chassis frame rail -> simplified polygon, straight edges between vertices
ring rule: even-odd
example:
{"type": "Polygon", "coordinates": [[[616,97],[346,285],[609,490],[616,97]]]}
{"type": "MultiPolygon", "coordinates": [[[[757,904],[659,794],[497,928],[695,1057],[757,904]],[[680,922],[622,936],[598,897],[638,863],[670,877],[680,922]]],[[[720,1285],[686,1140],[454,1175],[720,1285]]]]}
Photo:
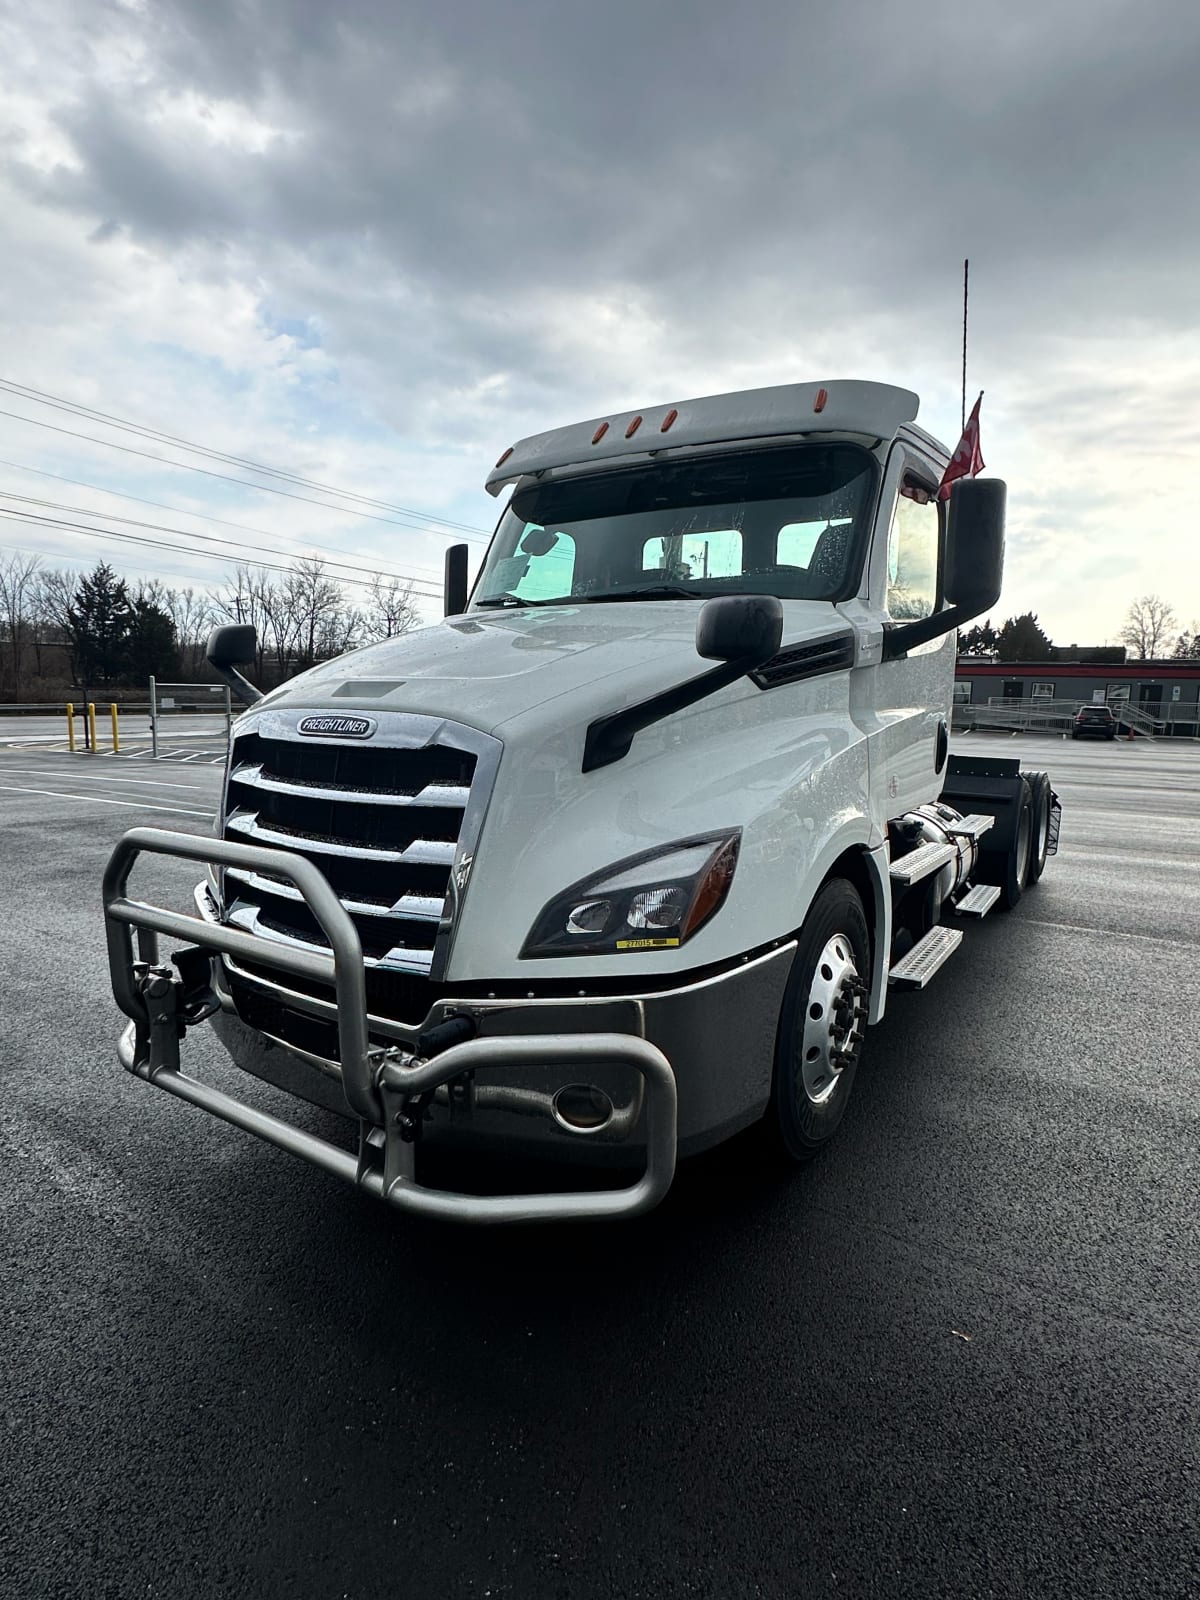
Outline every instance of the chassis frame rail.
{"type": "Polygon", "coordinates": [[[120,840],[105,871],[103,895],[110,972],[117,1005],[131,1021],[119,1044],[119,1058],[130,1073],[350,1182],[400,1209],[441,1219],[485,1223],[618,1218],[648,1211],[664,1197],[673,1179],[676,1155],[677,1091],[673,1069],[659,1048],[634,1034],[608,1033],[475,1037],[425,1059],[399,1046],[373,1047],[369,1041],[362,951],[356,928],[324,876],[310,861],[286,851],[148,828],[136,828],[120,840]],[[426,1188],[416,1180],[414,1130],[426,1099],[436,1089],[468,1074],[501,1067],[567,1064],[573,1067],[620,1064],[637,1070],[645,1086],[646,1168],[635,1184],[614,1190],[479,1196],[426,1188]],[[358,1154],[267,1113],[182,1072],[179,1046],[187,1028],[212,1013],[216,1002],[188,1015],[184,980],[159,958],[159,934],[217,953],[236,955],[332,985],[336,996],[343,1088],[349,1113],[359,1122],[358,1154]],[[330,944],[330,954],[305,951],[127,897],[129,873],[143,852],[214,865],[246,867],[285,878],[301,893],[330,944]]]}

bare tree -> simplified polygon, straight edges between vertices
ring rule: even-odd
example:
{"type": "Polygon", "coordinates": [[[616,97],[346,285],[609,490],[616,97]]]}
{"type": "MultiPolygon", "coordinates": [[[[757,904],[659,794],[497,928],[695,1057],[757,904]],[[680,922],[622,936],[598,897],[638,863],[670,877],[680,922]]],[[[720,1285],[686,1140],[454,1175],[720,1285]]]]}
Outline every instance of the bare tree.
{"type": "Polygon", "coordinates": [[[232,576],[213,596],[213,605],[218,616],[224,615],[234,622],[251,625],[256,629],[258,640],[255,665],[260,676],[267,647],[267,631],[272,612],[273,587],[265,571],[246,565],[239,565],[232,576]]]}
{"type": "Polygon", "coordinates": [[[318,641],[344,606],[342,591],[336,581],[327,576],[325,563],[321,558],[304,557],[295,562],[283,581],[283,599],[296,647],[296,658],[301,670],[313,665],[318,655],[318,641]]]}
{"type": "Polygon", "coordinates": [[[1145,595],[1132,602],[1124,625],[1117,637],[1129,647],[1137,659],[1155,659],[1166,650],[1171,640],[1177,619],[1172,606],[1157,595],[1145,595]]]}
{"type": "Polygon", "coordinates": [[[174,623],[184,671],[193,673],[198,669],[208,634],[218,619],[218,613],[212,595],[189,587],[184,589],[165,589],[161,604],[174,623]]]}
{"type": "Polygon", "coordinates": [[[69,613],[73,597],[78,586],[79,574],[69,569],[41,569],[37,575],[32,602],[32,641],[35,653],[37,677],[45,676],[44,650],[48,647],[60,647],[65,653],[70,641],[69,613]]]}
{"type": "Polygon", "coordinates": [[[13,552],[0,559],[0,632],[7,646],[8,668],[14,697],[19,699],[22,691],[25,654],[31,638],[40,557],[13,552]]]}
{"type": "Polygon", "coordinates": [[[369,603],[363,614],[362,635],[367,641],[373,642],[403,634],[417,626],[420,620],[413,596],[412,582],[393,576],[376,576],[371,582],[369,603]]]}

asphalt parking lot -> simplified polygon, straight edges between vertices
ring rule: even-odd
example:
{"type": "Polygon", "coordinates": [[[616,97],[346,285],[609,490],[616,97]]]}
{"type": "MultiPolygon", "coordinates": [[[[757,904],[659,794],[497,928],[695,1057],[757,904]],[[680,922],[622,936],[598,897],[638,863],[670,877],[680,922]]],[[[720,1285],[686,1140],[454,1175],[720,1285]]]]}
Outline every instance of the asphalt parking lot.
{"type": "MultiPolygon", "coordinates": [[[[207,832],[220,774],[201,761],[129,761],[0,748],[3,996],[0,1037],[5,1352],[0,1591],[16,1597],[241,1595],[387,1597],[1200,1596],[1200,848],[1200,746],[974,737],[960,745],[1050,769],[1066,809],[1060,854],[1014,912],[984,920],[924,994],[895,996],[869,1047],[840,1142],[813,1166],[788,1176],[763,1165],[745,1138],[684,1168],[662,1209],[626,1226],[477,1233],[414,1223],[124,1074],[98,911],[101,868],[121,831],[140,822],[207,832]]],[[[189,1035],[189,1063],[214,1081],[232,1081],[214,1042],[189,1035]]],[[[193,872],[158,864],[140,882],[183,903],[193,872]]]]}

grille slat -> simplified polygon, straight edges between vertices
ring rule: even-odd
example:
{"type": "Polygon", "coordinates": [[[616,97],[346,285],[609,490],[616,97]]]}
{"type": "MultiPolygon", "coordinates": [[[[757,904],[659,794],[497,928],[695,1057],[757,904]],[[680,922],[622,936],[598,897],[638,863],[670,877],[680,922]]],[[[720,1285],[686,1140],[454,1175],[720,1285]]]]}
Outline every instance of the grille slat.
{"type": "Polygon", "coordinates": [[[400,851],[353,843],[335,836],[306,833],[301,830],[262,824],[257,813],[236,812],[227,818],[226,827],[228,831],[264,844],[273,844],[297,850],[306,855],[313,852],[389,864],[409,864],[452,865],[457,842],[417,839],[400,851]]]}
{"type": "Polygon", "coordinates": [[[347,785],[317,785],[301,783],[293,779],[280,779],[266,772],[261,764],[249,764],[232,770],[229,781],[252,790],[294,797],[381,806],[415,806],[464,810],[469,796],[469,787],[444,783],[429,783],[414,795],[398,790],[367,791],[347,785]]]}
{"type": "MultiPolygon", "coordinates": [[[[438,986],[429,979],[446,913],[450,877],[470,797],[477,759],[473,752],[431,742],[367,747],[313,739],[275,738],[257,730],[238,737],[232,754],[224,835],[292,851],[312,861],[327,878],[360,934],[375,1013],[406,1021],[424,1016],[438,986]]],[[[266,944],[275,939],[327,950],[326,938],[296,887],[268,874],[226,869],[228,919],[260,935],[266,944]]],[[[322,999],[333,1000],[332,987],[318,984],[322,999]]]]}
{"type": "MultiPolygon", "coordinates": [[[[443,912],[444,900],[435,897],[404,894],[392,905],[370,900],[341,897],[343,907],[353,915],[395,918],[400,920],[439,923],[443,912]]],[[[298,903],[304,904],[300,891],[290,884],[248,870],[230,867],[225,869],[226,879],[235,879],[254,890],[298,903]]]]}

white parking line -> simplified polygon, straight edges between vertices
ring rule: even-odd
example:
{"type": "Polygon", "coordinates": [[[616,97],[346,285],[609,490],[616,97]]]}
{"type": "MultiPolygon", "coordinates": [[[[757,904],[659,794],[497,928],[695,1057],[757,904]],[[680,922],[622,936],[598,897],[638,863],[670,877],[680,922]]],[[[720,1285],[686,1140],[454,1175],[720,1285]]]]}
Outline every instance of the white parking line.
{"type": "Polygon", "coordinates": [[[1195,941],[1183,941],[1166,937],[1144,934],[1125,929],[1113,928],[1102,928],[1025,916],[1021,922],[1033,926],[1088,935],[1106,940],[1125,939],[1192,952],[1196,949],[1195,941]]]}
{"type": "Polygon", "coordinates": [[[0,785],[0,791],[12,792],[73,800],[89,804],[97,803],[136,809],[148,809],[180,815],[190,815],[211,819],[215,813],[215,807],[207,810],[194,810],[190,808],[157,805],[147,802],[143,803],[105,798],[93,795],[81,795],[48,790],[7,785],[0,785]]]}
{"type": "MultiPolygon", "coordinates": [[[[80,782],[90,781],[105,784],[115,784],[182,789],[198,792],[205,792],[209,785],[193,785],[157,780],[112,777],[109,773],[85,772],[66,774],[60,772],[54,775],[61,781],[80,782]]],[[[45,776],[38,769],[25,769],[2,764],[0,768],[0,774],[8,775],[45,776]]]]}

